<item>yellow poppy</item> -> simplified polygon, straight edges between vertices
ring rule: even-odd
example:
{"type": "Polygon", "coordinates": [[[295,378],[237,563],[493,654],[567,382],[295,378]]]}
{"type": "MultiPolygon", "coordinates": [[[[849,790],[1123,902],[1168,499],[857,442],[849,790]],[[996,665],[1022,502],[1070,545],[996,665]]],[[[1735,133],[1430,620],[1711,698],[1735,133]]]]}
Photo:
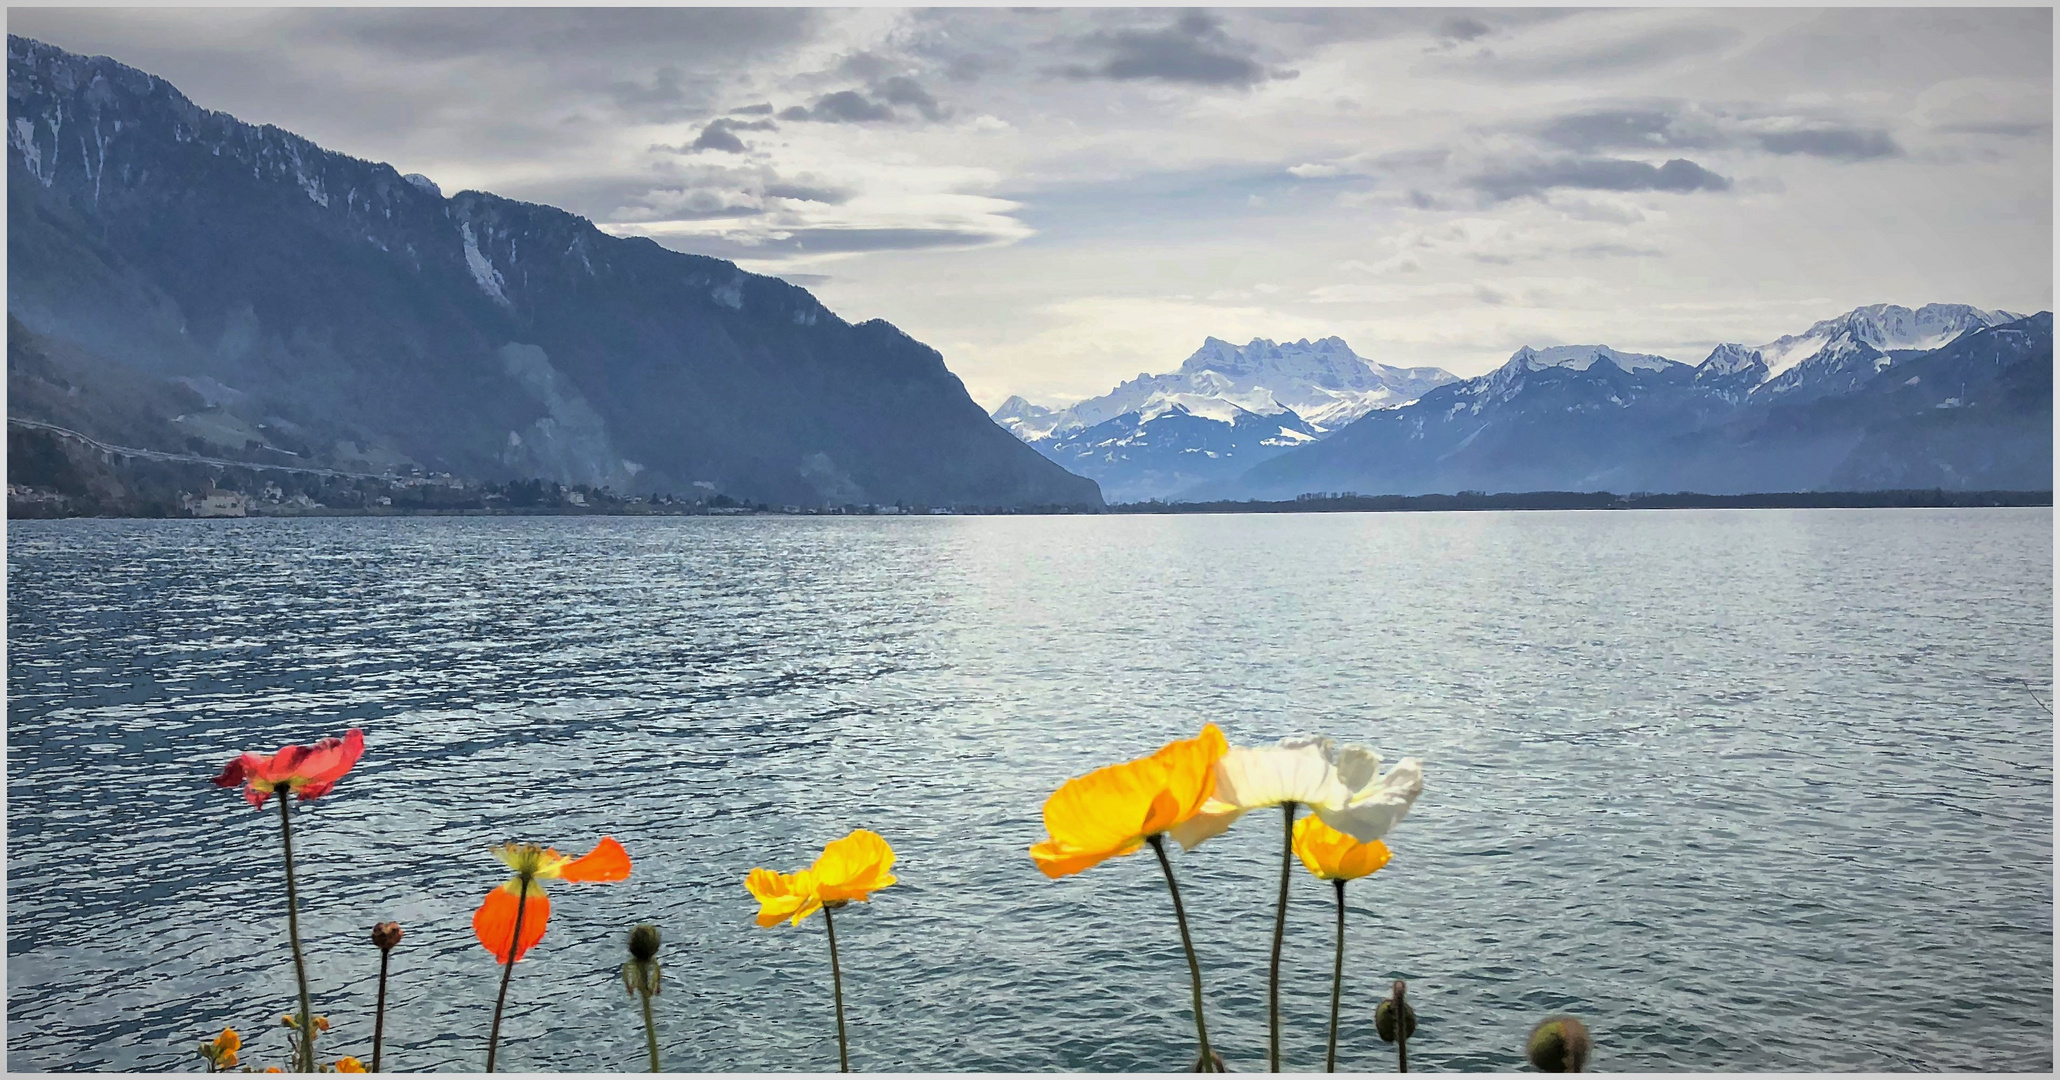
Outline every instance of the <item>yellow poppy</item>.
{"type": "Polygon", "coordinates": [[[1174,741],[1149,757],[1106,767],[1065,782],[1046,802],[1043,815],[1050,838],[1031,846],[1030,853],[1041,871],[1053,879],[1079,872],[1110,858],[1135,853],[1151,836],[1171,830],[1193,818],[1215,790],[1216,764],[1228,750],[1227,741],[1216,725],[1208,724],[1196,738],[1174,741]]]}
{"type": "Polygon", "coordinates": [[[867,902],[869,893],[895,884],[897,879],[890,871],[897,857],[883,836],[869,830],[859,829],[827,845],[810,870],[814,877],[817,894],[822,904],[833,907],[852,901],[867,902]]]}
{"type": "Polygon", "coordinates": [[[1389,863],[1391,852],[1380,840],[1362,843],[1324,823],[1321,819],[1313,816],[1296,822],[1294,833],[1294,851],[1308,870],[1318,878],[1329,881],[1349,881],[1370,875],[1389,863]]]}
{"type": "Polygon", "coordinates": [[[821,900],[817,894],[813,874],[808,871],[784,874],[761,868],[754,868],[744,884],[761,905],[756,921],[759,927],[771,927],[791,917],[791,925],[799,925],[801,921],[821,908],[821,900]]]}
{"type": "Polygon", "coordinates": [[[785,918],[794,926],[823,907],[838,908],[852,901],[867,902],[871,893],[895,884],[898,879],[890,870],[897,858],[888,842],[874,831],[859,829],[827,845],[810,869],[786,875],[762,868],[753,868],[744,885],[761,904],[756,924],[769,928],[785,918]]]}
{"type": "Polygon", "coordinates": [[[333,1067],[335,1072],[342,1073],[362,1073],[366,1072],[364,1065],[356,1057],[346,1056],[335,1062],[333,1067]]]}

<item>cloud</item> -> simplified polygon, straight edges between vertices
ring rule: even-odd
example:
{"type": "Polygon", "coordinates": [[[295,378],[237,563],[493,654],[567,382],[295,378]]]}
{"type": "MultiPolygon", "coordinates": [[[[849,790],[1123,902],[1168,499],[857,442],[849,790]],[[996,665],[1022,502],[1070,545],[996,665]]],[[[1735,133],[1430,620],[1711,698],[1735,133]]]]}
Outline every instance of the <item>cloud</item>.
{"type": "Polygon", "coordinates": [[[717,235],[685,235],[625,226],[622,230],[650,236],[674,250],[729,259],[772,260],[812,255],[982,247],[1006,242],[1012,238],[976,230],[945,228],[859,228],[825,227],[782,230],[777,235],[749,237],[717,235]]]}
{"type": "Polygon", "coordinates": [[[1492,32],[1492,28],[1480,21],[1469,16],[1453,16],[1440,23],[1436,31],[1436,36],[1443,41],[1450,43],[1463,43],[1485,36],[1492,32]]]}
{"type": "Polygon", "coordinates": [[[1886,131],[1848,128],[1811,128],[1800,130],[1764,133],[1757,136],[1759,144],[1770,153],[1781,155],[1799,154],[1845,161],[1855,161],[1903,155],[1903,149],[1886,131]]]}
{"type": "Polygon", "coordinates": [[[937,121],[945,120],[946,112],[932,96],[913,78],[906,76],[892,76],[873,85],[873,91],[883,101],[891,105],[913,106],[926,120],[937,121]]]}
{"type": "Polygon", "coordinates": [[[911,76],[891,76],[871,85],[865,93],[854,89],[834,92],[818,98],[812,106],[792,106],[777,114],[783,120],[834,123],[866,123],[895,121],[901,118],[894,106],[912,107],[924,120],[935,122],[948,118],[949,112],[911,76]]]}
{"type": "Polygon", "coordinates": [[[715,150],[736,153],[744,153],[749,149],[734,132],[742,130],[777,130],[777,125],[769,120],[741,122],[725,118],[718,118],[709,122],[691,145],[686,148],[690,151],[715,150]]]}
{"type": "Polygon", "coordinates": [[[769,103],[759,103],[729,110],[734,115],[763,115],[768,116],[774,112],[774,107],[769,103]]]}
{"type": "Polygon", "coordinates": [[[1202,12],[1189,12],[1169,26],[1156,29],[1130,29],[1097,32],[1084,37],[1080,44],[1107,55],[1098,65],[1073,64],[1056,69],[1059,74],[1072,79],[1154,80],[1208,86],[1246,89],[1271,79],[1292,78],[1293,72],[1271,71],[1250,57],[1251,47],[1228,37],[1217,18],[1202,12]]]}
{"type": "Polygon", "coordinates": [[[764,185],[763,194],[768,197],[841,206],[851,198],[851,192],[833,188],[786,182],[775,182],[764,185]]]}
{"type": "Polygon", "coordinates": [[[1668,104],[1639,107],[1608,108],[1561,115],[1535,128],[1536,135],[1545,142],[1583,153],[1609,149],[1644,148],[1706,148],[1723,144],[1724,140],[1709,122],[1687,116],[1679,105],[1668,104]]]}
{"type": "Polygon", "coordinates": [[[1732,181],[1687,159],[1672,159],[1659,166],[1631,160],[1598,158],[1570,158],[1504,167],[1475,176],[1468,183],[1497,201],[1542,194],[1552,189],[1563,188],[1624,192],[1655,191],[1680,193],[1729,190],[1732,181]]]}
{"type": "Polygon", "coordinates": [[[1291,175],[1304,179],[1314,179],[1335,177],[1344,173],[1342,167],[1334,164],[1299,164],[1291,167],[1287,170],[1291,175]]]}
{"type": "Polygon", "coordinates": [[[1745,36],[1735,27],[1716,25],[1664,26],[1609,42],[1569,48],[1532,46],[1521,52],[1500,53],[1484,48],[1451,62],[1473,73],[1491,78],[1515,81],[1591,80],[1598,77],[1638,71],[1727,48],[1745,36]]]}

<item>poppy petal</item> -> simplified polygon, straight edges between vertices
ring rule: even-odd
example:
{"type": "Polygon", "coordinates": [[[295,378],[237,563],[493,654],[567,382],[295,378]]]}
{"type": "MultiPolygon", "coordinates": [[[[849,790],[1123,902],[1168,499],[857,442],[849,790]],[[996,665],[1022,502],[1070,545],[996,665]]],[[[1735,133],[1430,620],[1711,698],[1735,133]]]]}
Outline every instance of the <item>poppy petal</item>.
{"type": "Polygon", "coordinates": [[[238,786],[245,781],[245,772],[242,757],[240,756],[226,763],[219,775],[213,778],[212,782],[215,786],[226,788],[238,786]]]}
{"type": "Polygon", "coordinates": [[[583,857],[563,864],[559,869],[558,876],[566,881],[621,881],[630,876],[632,866],[631,861],[622,845],[611,837],[606,837],[591,851],[583,857]]]}
{"type": "Polygon", "coordinates": [[[544,936],[550,912],[550,903],[540,887],[532,887],[525,902],[509,886],[521,887],[512,881],[489,892],[474,915],[473,926],[477,939],[502,963],[508,963],[509,945],[514,934],[518,905],[521,913],[521,939],[515,953],[517,961],[544,936]]]}

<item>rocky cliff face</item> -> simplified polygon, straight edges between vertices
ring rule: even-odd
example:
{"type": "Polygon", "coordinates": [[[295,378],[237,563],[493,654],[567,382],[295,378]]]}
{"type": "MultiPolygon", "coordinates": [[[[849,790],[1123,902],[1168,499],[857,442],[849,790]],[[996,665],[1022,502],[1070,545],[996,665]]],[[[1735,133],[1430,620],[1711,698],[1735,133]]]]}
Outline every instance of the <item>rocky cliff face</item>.
{"type": "MultiPolygon", "coordinates": [[[[105,58],[88,58],[9,36],[9,314],[75,363],[55,377],[86,397],[176,401],[167,384],[189,387],[201,403],[162,420],[187,446],[357,468],[417,467],[488,478],[534,477],[644,491],[713,492],[775,502],[1020,506],[1101,504],[1098,487],[1043,458],[990,421],[935,352],[882,321],[847,324],[799,287],[639,239],[614,238],[569,212],[468,191],[445,198],[433,184],[196,106],[164,81],[105,58]]],[[[88,433],[118,443],[141,435],[103,428],[88,433]]]]}

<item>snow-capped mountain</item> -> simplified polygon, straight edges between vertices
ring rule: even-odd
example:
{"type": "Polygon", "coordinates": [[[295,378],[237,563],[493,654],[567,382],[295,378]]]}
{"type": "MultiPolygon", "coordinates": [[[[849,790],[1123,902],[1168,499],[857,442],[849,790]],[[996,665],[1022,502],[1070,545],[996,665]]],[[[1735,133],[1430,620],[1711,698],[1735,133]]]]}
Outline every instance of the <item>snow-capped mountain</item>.
{"type": "Polygon", "coordinates": [[[1988,327],[1980,322],[1999,313],[1940,305],[1918,310],[1867,308],[1813,327],[1822,333],[1808,356],[1769,379],[1766,350],[1723,343],[1697,367],[1590,346],[1522,349],[1489,374],[1432,390],[1410,406],[1373,412],[1320,441],[1264,460],[1234,479],[1181,492],[1182,498],[1288,498],[1311,491],[1355,491],[1371,494],[1529,490],[1759,492],[1925,487],[2049,490],[2052,482],[2052,350],[2050,313],[1988,327]],[[1947,339],[1928,351],[1904,345],[1947,339]]]}
{"type": "Polygon", "coordinates": [[[2000,310],[1985,310],[1962,304],[1928,304],[1914,310],[1897,305],[1879,304],[1858,308],[1831,319],[1820,321],[1801,334],[1789,335],[1757,347],[1768,367],[1770,381],[1816,356],[1843,335],[1880,351],[1936,349],[1971,330],[2021,320],[2024,315],[2000,310]]]}
{"type": "Polygon", "coordinates": [[[1368,362],[1336,337],[1282,343],[1258,338],[1241,347],[1210,336],[1176,371],[1160,374],[1141,373],[1105,394],[1062,408],[1047,408],[1013,396],[991,414],[995,421],[1055,461],[1102,483],[1107,497],[1124,501],[1162,497],[1199,478],[1229,475],[1261,459],[1317,438],[1374,410],[1408,404],[1428,390],[1456,380],[1451,374],[1435,367],[1399,368],[1368,362]]]}

